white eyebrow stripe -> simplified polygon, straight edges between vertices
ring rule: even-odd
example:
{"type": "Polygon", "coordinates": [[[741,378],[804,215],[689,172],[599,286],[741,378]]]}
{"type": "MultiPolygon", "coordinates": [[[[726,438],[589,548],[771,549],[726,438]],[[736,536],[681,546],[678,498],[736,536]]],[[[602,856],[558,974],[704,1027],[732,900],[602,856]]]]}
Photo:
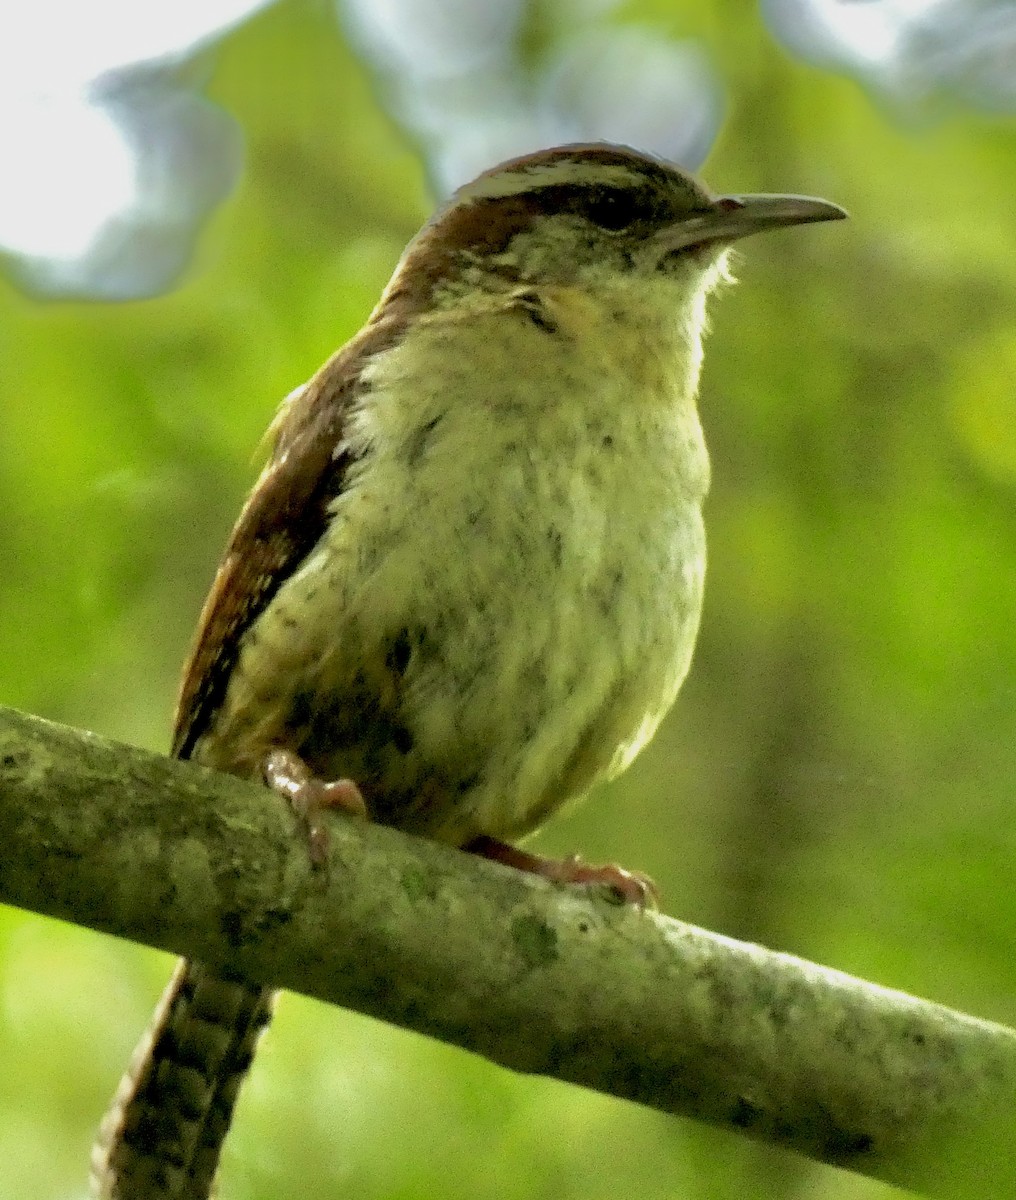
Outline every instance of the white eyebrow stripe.
{"type": "Polygon", "coordinates": [[[551,163],[543,163],[482,176],[460,189],[455,195],[459,201],[510,196],[547,186],[589,183],[623,186],[630,186],[643,182],[644,177],[641,172],[619,164],[606,165],[600,162],[578,159],[558,159],[551,163]]]}

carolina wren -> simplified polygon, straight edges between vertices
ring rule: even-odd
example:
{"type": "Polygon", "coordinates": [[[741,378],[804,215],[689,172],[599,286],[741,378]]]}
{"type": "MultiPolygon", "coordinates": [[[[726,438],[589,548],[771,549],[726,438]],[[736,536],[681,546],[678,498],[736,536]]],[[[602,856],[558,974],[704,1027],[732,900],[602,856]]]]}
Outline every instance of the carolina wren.
{"type": "MultiPolygon", "coordinates": [[[[505,842],[531,833],[562,803],[623,770],[652,736],[688,671],[700,616],[704,568],[703,503],[710,470],[695,405],[708,294],[725,275],[730,243],[761,230],[841,218],[844,210],[821,200],[785,195],[715,196],[681,170],[626,148],[594,143],[545,150],[495,167],[461,189],[411,241],[365,327],[285,402],[272,425],[273,452],[236,525],[204,610],[176,712],[174,754],[253,779],[268,771],[274,786],[304,800],[363,805],[373,821],[515,861],[505,842]]],[[[93,1156],[94,1193],[109,1200],[206,1200],[238,1088],[271,1010],[271,990],[181,963],[116,1098],[93,1156]]],[[[566,879],[603,878],[625,889],[629,875],[565,866],[546,872],[566,879]]]]}

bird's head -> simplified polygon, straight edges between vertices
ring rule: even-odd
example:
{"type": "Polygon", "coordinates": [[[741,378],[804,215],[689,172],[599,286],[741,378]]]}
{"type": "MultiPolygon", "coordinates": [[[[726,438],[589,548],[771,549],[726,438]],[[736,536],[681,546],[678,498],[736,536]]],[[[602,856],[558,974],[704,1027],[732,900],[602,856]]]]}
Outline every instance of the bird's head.
{"type": "Polygon", "coordinates": [[[728,248],[739,239],[764,230],[843,218],[846,212],[828,201],[793,195],[715,195],[681,168],[625,147],[598,143],[562,146],[516,158],[492,168],[458,190],[409,245],[393,283],[427,290],[431,297],[465,288],[552,284],[570,285],[607,279],[650,281],[669,279],[682,290],[705,291],[722,274],[728,248]]]}

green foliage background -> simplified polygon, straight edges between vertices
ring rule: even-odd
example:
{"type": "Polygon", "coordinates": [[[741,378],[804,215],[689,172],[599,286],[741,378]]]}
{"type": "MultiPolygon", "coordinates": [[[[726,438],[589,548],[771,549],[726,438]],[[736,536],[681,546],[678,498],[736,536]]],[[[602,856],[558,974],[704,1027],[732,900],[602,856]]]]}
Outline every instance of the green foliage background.
{"type": "MultiPolygon", "coordinates": [[[[731,110],[705,175],[719,189],[812,191],[845,204],[852,222],[748,243],[737,288],[716,302],[701,402],[716,478],[707,513],[711,557],[704,625],[692,675],[670,720],[627,777],[544,831],[536,846],[639,866],[660,881],[667,912],[994,1019],[1016,1024],[1013,797],[1016,594],[1016,260],[1013,255],[1014,124],[957,111],[936,124],[900,126],[854,83],[795,63],[775,45],[751,7],[707,0],[682,8],[644,0],[623,10],[669,36],[700,36],[729,87],[731,110]]],[[[359,326],[430,203],[419,155],[385,114],[369,75],[326,10],[294,0],[265,12],[222,44],[209,93],[243,122],[250,152],[243,184],[204,237],[200,257],[178,290],[154,301],[116,306],[35,303],[0,283],[0,701],[154,748],[166,747],[177,673],[224,538],[253,475],[251,454],[278,401],[359,326]]],[[[287,996],[243,1098],[224,1166],[223,1200],[299,1197],[469,1198],[875,1198],[888,1188],[554,1082],[516,1077],[465,1054],[348,1013],[287,996]]],[[[29,1200],[82,1195],[90,1137],[170,967],[167,957],[8,909],[0,915],[0,1196],[29,1200]]]]}

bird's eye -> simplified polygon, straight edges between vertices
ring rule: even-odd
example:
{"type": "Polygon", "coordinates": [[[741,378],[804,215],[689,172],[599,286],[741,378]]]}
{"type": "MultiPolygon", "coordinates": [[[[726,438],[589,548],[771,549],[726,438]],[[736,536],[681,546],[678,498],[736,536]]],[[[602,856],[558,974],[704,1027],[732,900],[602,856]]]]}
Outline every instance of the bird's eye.
{"type": "Polygon", "coordinates": [[[601,189],[594,193],[583,206],[583,216],[606,230],[619,231],[631,225],[640,215],[639,206],[635,203],[630,189],[601,189]]]}

